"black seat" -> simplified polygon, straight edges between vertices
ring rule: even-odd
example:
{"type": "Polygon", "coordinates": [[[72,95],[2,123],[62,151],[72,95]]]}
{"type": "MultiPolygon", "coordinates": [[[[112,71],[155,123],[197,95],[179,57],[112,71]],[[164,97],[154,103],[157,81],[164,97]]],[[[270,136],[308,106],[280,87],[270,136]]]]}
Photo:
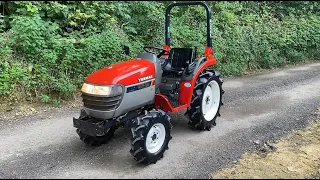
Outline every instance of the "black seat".
{"type": "Polygon", "coordinates": [[[163,71],[166,73],[171,73],[179,75],[181,75],[185,69],[186,67],[187,69],[188,65],[192,63],[193,55],[194,57],[194,52],[193,48],[172,48],[170,51],[169,56],[168,60],[167,58],[168,64],[164,67],[163,71]]]}

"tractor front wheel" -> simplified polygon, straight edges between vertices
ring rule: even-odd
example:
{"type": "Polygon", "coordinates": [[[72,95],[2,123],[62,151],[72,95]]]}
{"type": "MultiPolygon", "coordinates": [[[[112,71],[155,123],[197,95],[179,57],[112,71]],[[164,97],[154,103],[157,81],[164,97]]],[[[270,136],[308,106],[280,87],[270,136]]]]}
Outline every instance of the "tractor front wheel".
{"type": "Polygon", "coordinates": [[[170,122],[170,118],[164,111],[160,110],[152,110],[141,116],[137,117],[137,122],[138,122],[136,126],[132,128],[132,132],[131,147],[130,153],[134,156],[134,159],[140,163],[145,164],[155,163],[162,158],[164,153],[167,148],[168,150],[168,144],[171,139],[171,130],[172,126],[170,122]]]}
{"type": "Polygon", "coordinates": [[[186,114],[187,114],[189,118],[189,122],[188,124],[191,128],[201,130],[211,130],[211,127],[216,125],[216,120],[217,116],[221,116],[219,112],[221,105],[223,105],[221,99],[224,92],[222,89],[222,85],[223,81],[220,77],[219,73],[211,70],[204,70],[199,76],[196,81],[194,89],[190,106],[187,110],[186,114]]]}

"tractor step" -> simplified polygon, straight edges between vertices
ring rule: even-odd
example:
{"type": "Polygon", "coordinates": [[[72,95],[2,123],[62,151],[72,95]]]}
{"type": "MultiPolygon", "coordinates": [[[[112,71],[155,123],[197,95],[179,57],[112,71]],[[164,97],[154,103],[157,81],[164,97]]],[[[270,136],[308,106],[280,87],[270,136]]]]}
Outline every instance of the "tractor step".
{"type": "Polygon", "coordinates": [[[168,99],[174,109],[175,108],[183,105],[185,105],[181,103],[177,100],[170,98],[168,98],[168,99]]]}

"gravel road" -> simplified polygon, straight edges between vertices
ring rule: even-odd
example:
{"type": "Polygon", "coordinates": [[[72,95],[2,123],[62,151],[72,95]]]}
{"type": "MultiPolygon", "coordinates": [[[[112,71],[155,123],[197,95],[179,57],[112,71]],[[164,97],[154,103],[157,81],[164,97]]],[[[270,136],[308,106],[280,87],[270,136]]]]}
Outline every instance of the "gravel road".
{"type": "Polygon", "coordinates": [[[90,147],[81,142],[72,124],[72,118],[79,116],[79,109],[69,108],[62,108],[39,114],[20,118],[0,121],[0,178],[188,178],[209,178],[209,174],[226,166],[237,160],[244,152],[256,150],[255,141],[275,140],[287,134],[294,129],[299,129],[305,126],[308,122],[313,120],[310,116],[320,105],[320,63],[314,63],[237,78],[225,78],[223,86],[226,92],[223,99],[224,105],[221,109],[221,117],[217,119],[217,125],[209,131],[194,131],[187,126],[188,119],[183,115],[185,111],[173,114],[171,113],[173,127],[172,134],[173,138],[169,144],[169,150],[165,151],[164,158],[154,164],[147,166],[137,164],[129,152],[131,131],[122,129],[117,130],[114,138],[110,142],[99,147],[90,147]]]}

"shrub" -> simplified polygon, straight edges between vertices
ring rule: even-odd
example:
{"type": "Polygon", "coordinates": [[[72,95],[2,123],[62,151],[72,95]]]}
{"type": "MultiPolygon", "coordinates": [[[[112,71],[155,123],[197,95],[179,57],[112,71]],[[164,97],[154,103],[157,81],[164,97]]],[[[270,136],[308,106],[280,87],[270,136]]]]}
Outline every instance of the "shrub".
{"type": "MultiPolygon", "coordinates": [[[[22,92],[28,96],[38,96],[41,102],[50,101],[50,97],[54,94],[62,98],[67,98],[75,91],[79,89],[85,78],[92,72],[101,68],[126,59],[135,57],[137,53],[141,52],[144,45],[159,46],[164,45],[164,14],[165,8],[174,1],[146,2],[116,2],[58,1],[52,2],[34,1],[0,2],[1,11],[0,19],[0,97],[16,92],[22,92]],[[130,47],[130,56],[126,56],[122,52],[123,44],[130,47]]],[[[216,69],[224,76],[240,75],[248,71],[264,68],[272,68],[308,60],[320,60],[319,48],[320,40],[320,5],[315,2],[216,2],[207,1],[212,11],[212,27],[213,51],[217,61],[216,69]]],[[[198,56],[202,54],[206,44],[206,15],[202,6],[175,8],[171,10],[171,41],[172,47],[197,47],[198,56]]],[[[60,101],[51,100],[54,104],[58,105],[60,101]]]]}

